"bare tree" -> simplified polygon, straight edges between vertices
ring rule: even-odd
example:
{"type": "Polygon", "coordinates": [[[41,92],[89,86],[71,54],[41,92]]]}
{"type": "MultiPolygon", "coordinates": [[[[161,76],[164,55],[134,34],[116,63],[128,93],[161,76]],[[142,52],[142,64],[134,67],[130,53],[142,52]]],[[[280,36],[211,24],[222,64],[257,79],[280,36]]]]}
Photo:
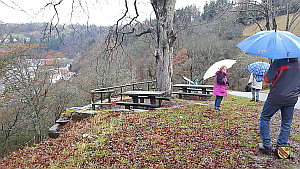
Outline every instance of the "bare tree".
{"type": "Polygon", "coordinates": [[[151,28],[152,27],[147,28],[142,31],[138,32],[135,26],[140,23],[136,20],[139,16],[137,5],[137,0],[135,0],[133,5],[135,10],[135,16],[130,19],[126,24],[120,24],[123,20],[127,19],[128,13],[128,4],[127,0],[124,0],[126,9],[123,15],[112,28],[110,33],[106,40],[106,48],[100,56],[107,56],[111,57],[114,51],[119,47],[123,48],[124,39],[126,35],[133,34],[137,37],[147,34],[151,33],[151,34],[155,33],[156,45],[154,55],[156,58],[156,70],[157,90],[166,91],[171,95],[172,83],[171,79],[173,71],[172,68],[173,44],[176,38],[173,28],[173,19],[175,10],[175,6],[176,0],[151,0],[151,4],[155,13],[156,19],[155,29],[151,28]]]}
{"type": "Polygon", "coordinates": [[[16,150],[28,143],[34,143],[42,141],[46,136],[48,129],[55,120],[55,106],[49,106],[53,97],[51,96],[55,90],[53,90],[54,85],[49,82],[49,67],[44,66],[39,60],[35,58],[38,54],[40,45],[35,44],[27,45],[16,43],[14,44],[9,44],[7,48],[6,46],[0,54],[0,58],[7,58],[5,63],[1,68],[2,73],[1,80],[1,99],[0,116],[4,117],[6,118],[1,118],[1,126],[0,135],[5,136],[0,138],[2,145],[6,148],[5,151],[9,149],[16,150]]]}
{"type": "Polygon", "coordinates": [[[286,19],[286,26],[285,30],[288,31],[293,31],[297,26],[296,24],[293,28],[292,30],[292,27],[297,19],[300,17],[300,2],[298,1],[288,0],[285,7],[286,11],[287,18],[286,19]],[[291,17],[293,18],[290,18],[291,17]]]}
{"type": "Polygon", "coordinates": [[[260,1],[252,0],[243,0],[238,3],[237,2],[237,7],[231,12],[239,12],[240,14],[241,19],[245,25],[247,25],[253,23],[257,24],[261,31],[264,30],[273,30],[277,29],[276,17],[282,15],[287,15],[286,20],[286,25],[284,29],[287,31],[292,31],[293,25],[299,16],[300,14],[300,5],[299,1],[291,0],[277,0],[279,1],[271,0],[264,0],[260,1]],[[261,25],[261,23],[257,21],[264,19],[265,21],[265,25],[261,25]]]}
{"type": "Polygon", "coordinates": [[[172,86],[171,79],[173,71],[172,66],[173,48],[173,44],[176,38],[173,29],[173,20],[176,0],[150,0],[156,16],[156,32],[157,34],[156,39],[157,45],[155,54],[156,60],[156,70],[157,90],[167,91],[171,92],[172,86]]]}

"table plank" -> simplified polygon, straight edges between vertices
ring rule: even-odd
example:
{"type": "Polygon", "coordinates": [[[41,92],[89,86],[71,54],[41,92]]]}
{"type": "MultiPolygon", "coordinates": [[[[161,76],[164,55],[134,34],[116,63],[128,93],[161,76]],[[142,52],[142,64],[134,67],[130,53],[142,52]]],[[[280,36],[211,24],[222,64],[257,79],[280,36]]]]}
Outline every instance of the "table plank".
{"type": "Polygon", "coordinates": [[[119,94],[124,95],[141,95],[145,96],[152,95],[162,95],[166,93],[166,91],[127,91],[119,94]]]}

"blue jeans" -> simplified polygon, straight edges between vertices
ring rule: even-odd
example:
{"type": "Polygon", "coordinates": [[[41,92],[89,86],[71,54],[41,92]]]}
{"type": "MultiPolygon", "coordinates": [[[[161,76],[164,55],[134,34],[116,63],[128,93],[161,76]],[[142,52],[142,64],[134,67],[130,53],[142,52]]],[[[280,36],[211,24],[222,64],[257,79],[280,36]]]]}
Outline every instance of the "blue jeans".
{"type": "Polygon", "coordinates": [[[215,106],[216,108],[220,108],[220,105],[223,98],[223,96],[217,96],[216,94],[215,106]]]}
{"type": "Polygon", "coordinates": [[[294,106],[275,106],[271,105],[266,102],[264,104],[263,110],[260,116],[260,139],[263,140],[263,145],[266,146],[271,146],[271,142],[270,125],[269,127],[271,117],[280,109],[281,111],[281,122],[280,133],[276,143],[276,147],[277,146],[288,143],[289,134],[290,134],[293,116],[294,110],[294,106]]]}

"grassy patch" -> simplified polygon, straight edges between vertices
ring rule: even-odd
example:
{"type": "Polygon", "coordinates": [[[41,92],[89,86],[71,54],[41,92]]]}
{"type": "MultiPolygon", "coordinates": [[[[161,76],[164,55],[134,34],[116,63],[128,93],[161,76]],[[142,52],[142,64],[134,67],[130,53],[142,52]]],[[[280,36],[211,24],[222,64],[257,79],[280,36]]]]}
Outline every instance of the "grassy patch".
{"type": "MultiPolygon", "coordinates": [[[[148,112],[132,113],[125,113],[109,120],[109,124],[103,125],[103,119],[99,115],[94,121],[97,127],[89,131],[89,135],[100,135],[102,144],[99,147],[99,138],[90,138],[91,146],[74,150],[80,156],[71,156],[65,161],[64,165],[90,167],[103,166],[120,168],[134,166],[138,168],[148,167],[151,168],[157,168],[174,167],[178,166],[190,168],[200,167],[221,168],[219,167],[234,168],[244,166],[251,166],[255,161],[250,157],[257,155],[255,148],[259,139],[259,120],[252,121],[259,118],[259,103],[253,103],[253,106],[249,106],[249,99],[231,96],[226,99],[222,105],[223,111],[214,111],[211,104],[213,99],[205,101],[208,104],[197,105],[193,104],[162,110],[148,112]],[[80,160],[76,163],[76,159],[86,159],[84,163],[80,160]],[[86,151],[90,151],[90,156],[86,156],[86,151]],[[106,152],[99,155],[94,155],[100,152],[106,152]],[[242,161],[239,159],[248,159],[242,161]],[[105,142],[102,138],[105,137],[105,142]]],[[[87,141],[83,139],[83,142],[77,144],[83,144],[87,141]]]]}
{"type": "MultiPolygon", "coordinates": [[[[235,96],[228,96],[221,105],[222,111],[215,111],[213,108],[214,97],[204,101],[189,101],[189,105],[153,110],[146,112],[105,112],[94,117],[67,125],[67,132],[58,139],[47,143],[47,153],[53,155],[35,156],[30,165],[18,157],[17,165],[15,160],[13,165],[35,167],[44,168],[100,168],[143,168],[258,168],[283,168],[287,166],[293,167],[297,163],[296,158],[289,160],[277,160],[275,156],[266,156],[257,150],[257,144],[259,141],[259,116],[263,103],[249,102],[249,99],[235,96]],[[36,160],[42,161],[45,157],[48,164],[43,166],[37,164],[33,165],[36,160]],[[199,102],[203,104],[194,104],[199,102]]],[[[299,136],[294,135],[293,142],[299,142],[299,136]]],[[[32,154],[39,153],[31,149],[32,154]]],[[[297,149],[294,154],[299,154],[297,149]]]]}

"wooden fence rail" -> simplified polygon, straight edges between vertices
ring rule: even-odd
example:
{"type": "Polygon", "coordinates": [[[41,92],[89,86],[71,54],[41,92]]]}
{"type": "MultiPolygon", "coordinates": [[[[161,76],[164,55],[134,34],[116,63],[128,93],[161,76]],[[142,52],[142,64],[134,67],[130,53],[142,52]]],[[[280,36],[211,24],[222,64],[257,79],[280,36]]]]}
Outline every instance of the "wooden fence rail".
{"type": "MultiPolygon", "coordinates": [[[[95,110],[95,105],[103,105],[105,104],[102,104],[104,99],[105,99],[105,95],[109,102],[111,102],[111,96],[116,96],[126,91],[131,90],[135,91],[136,90],[146,90],[148,91],[156,89],[156,80],[152,80],[154,81],[137,82],[123,85],[110,87],[95,89],[94,88],[91,92],[92,97],[91,99],[92,105],[92,109],[95,110]],[[97,94],[100,94],[100,98],[99,98],[101,103],[96,103],[96,98],[95,98],[97,94]],[[127,89],[129,90],[126,90],[127,89]]],[[[121,94],[121,100],[123,99],[121,94]]]]}

